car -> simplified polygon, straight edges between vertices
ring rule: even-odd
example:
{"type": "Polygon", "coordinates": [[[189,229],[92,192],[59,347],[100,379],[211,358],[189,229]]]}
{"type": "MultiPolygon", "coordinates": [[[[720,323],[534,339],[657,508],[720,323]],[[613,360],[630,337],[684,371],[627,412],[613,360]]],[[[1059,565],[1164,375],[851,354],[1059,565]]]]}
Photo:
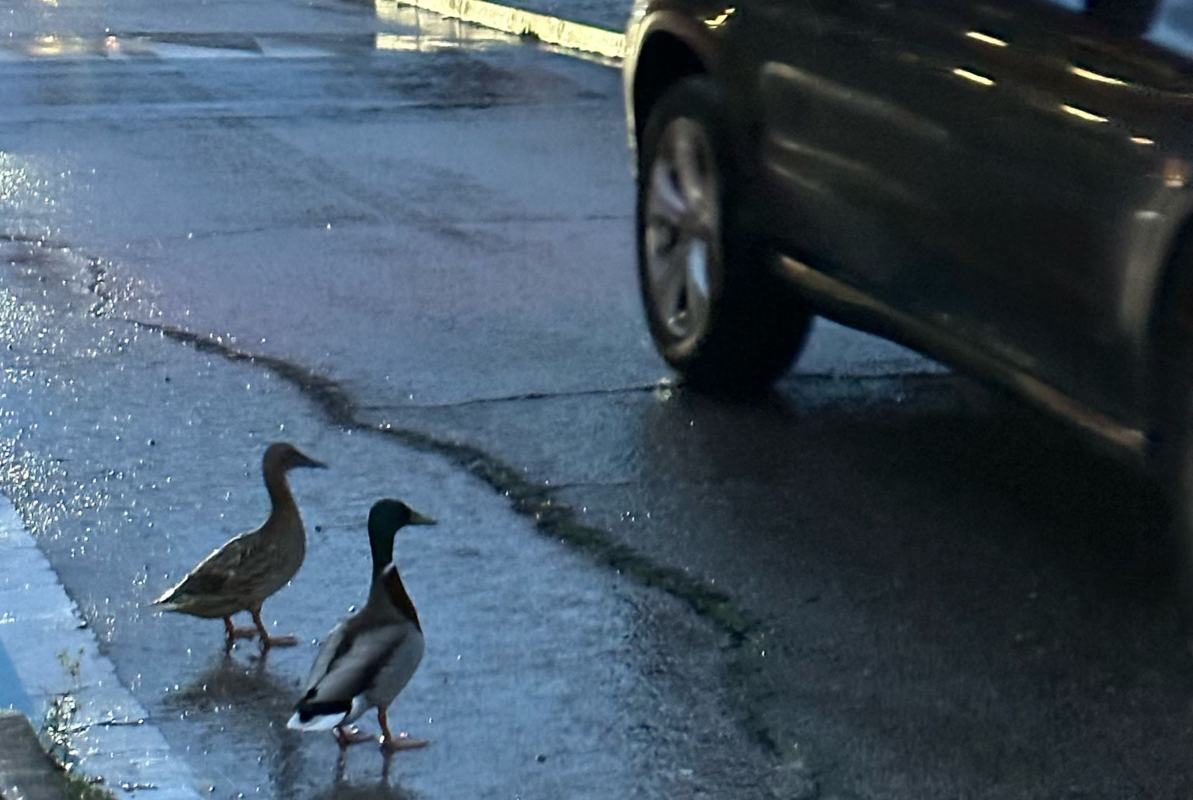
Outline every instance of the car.
{"type": "Polygon", "coordinates": [[[637,0],[628,25],[623,73],[629,137],[636,158],[638,274],[650,333],[664,359],[691,385],[719,391],[763,389],[788,369],[804,343],[814,314],[880,334],[1010,390],[1163,479],[1187,531],[1193,526],[1193,347],[1193,0],[732,0],[637,0]]]}

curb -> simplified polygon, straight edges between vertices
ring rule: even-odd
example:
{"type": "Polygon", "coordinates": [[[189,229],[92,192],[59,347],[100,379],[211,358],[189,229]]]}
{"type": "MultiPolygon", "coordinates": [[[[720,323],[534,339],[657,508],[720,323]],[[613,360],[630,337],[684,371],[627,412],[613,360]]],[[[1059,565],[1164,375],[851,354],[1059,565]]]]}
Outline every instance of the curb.
{"type": "Polygon", "coordinates": [[[625,51],[625,37],[623,33],[483,0],[395,0],[397,5],[408,6],[508,34],[533,37],[545,44],[563,49],[619,61],[623,59],[625,51]]]}
{"type": "Polygon", "coordinates": [[[4,714],[9,709],[15,710],[31,718],[35,715],[34,705],[18,675],[16,668],[3,645],[4,641],[0,640],[0,714],[4,714]]]}
{"type": "MultiPolygon", "coordinates": [[[[100,652],[98,640],[86,624],[10,500],[0,493],[0,598],[0,638],[13,666],[14,684],[10,691],[26,695],[35,713],[49,706],[52,698],[69,694],[77,700],[78,715],[72,719],[71,740],[79,748],[78,767],[83,773],[103,780],[105,786],[124,788],[124,797],[151,797],[155,800],[197,800],[196,783],[186,763],[172,756],[170,747],[145,710],[121,682],[111,661],[100,652]],[[78,673],[72,677],[60,662],[64,655],[77,660],[78,673]]],[[[18,749],[31,768],[48,757],[39,745],[34,752],[18,749]]],[[[11,764],[7,741],[0,735],[0,764],[11,764]]],[[[9,800],[37,795],[10,793],[6,784],[0,791],[9,800]]]]}
{"type": "Polygon", "coordinates": [[[66,794],[64,773],[43,750],[29,721],[22,713],[10,711],[0,711],[0,797],[27,800],[64,800],[66,794]]]}

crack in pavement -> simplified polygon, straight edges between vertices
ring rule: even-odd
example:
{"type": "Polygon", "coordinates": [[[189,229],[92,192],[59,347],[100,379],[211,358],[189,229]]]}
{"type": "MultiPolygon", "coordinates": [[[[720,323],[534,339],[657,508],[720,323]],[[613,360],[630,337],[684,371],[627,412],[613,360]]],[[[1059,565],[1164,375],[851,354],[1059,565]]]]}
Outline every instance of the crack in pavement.
{"type": "Polygon", "coordinates": [[[360,409],[338,382],[283,358],[239,350],[213,338],[169,325],[130,318],[128,323],[233,362],[249,363],[264,367],[292,385],[322,410],[328,420],[336,426],[391,438],[413,449],[439,454],[510,499],[514,511],[532,519],[537,529],[594,555],[601,562],[647,586],[663,590],[683,601],[701,616],[713,622],[737,644],[745,641],[758,624],[735,606],[727,595],[707,586],[678,569],[656,563],[615,540],[605,531],[579,522],[575,510],[551,497],[558,487],[532,481],[519,470],[474,445],[451,441],[417,430],[397,427],[388,423],[372,424],[357,417],[360,409]]]}
{"type": "Polygon", "coordinates": [[[433,410],[455,409],[476,406],[517,402],[568,398],[591,397],[644,393],[671,390],[677,384],[666,378],[654,383],[605,388],[582,389],[555,392],[537,391],[502,396],[471,398],[454,402],[418,404],[382,405],[375,404],[358,406],[359,410],[368,411],[433,410]]]}
{"type": "MultiPolygon", "coordinates": [[[[368,404],[358,406],[358,410],[375,412],[390,411],[430,411],[455,409],[478,406],[531,401],[669,392],[688,386],[681,378],[666,377],[652,383],[603,388],[580,389],[563,391],[533,391],[510,395],[470,398],[453,402],[434,403],[368,404]]],[[[801,382],[851,383],[859,384],[882,382],[921,382],[925,383],[944,382],[955,382],[958,378],[951,373],[923,370],[906,372],[893,375],[843,372],[799,373],[795,378],[801,382]]]]}
{"type": "MultiPolygon", "coordinates": [[[[387,422],[371,423],[357,417],[361,409],[339,382],[281,357],[242,351],[212,337],[165,324],[126,318],[127,323],[224,360],[263,367],[295,388],[322,411],[329,422],[344,429],[385,437],[412,449],[439,455],[509,499],[513,511],[531,520],[536,531],[584,552],[597,562],[647,588],[660,590],[679,600],[728,638],[723,648],[729,673],[743,690],[741,726],[753,742],[779,763],[774,776],[786,785],[779,795],[795,800],[814,800],[822,794],[818,771],[809,765],[772,731],[764,716],[764,708],[774,697],[761,678],[762,666],[757,654],[766,650],[767,636],[763,622],[736,605],[731,597],[678,568],[658,563],[615,539],[608,531],[581,522],[574,508],[557,500],[558,486],[532,480],[521,471],[472,444],[447,440],[419,430],[397,427],[387,422]]],[[[636,391],[656,390],[654,385],[636,391]]]]}

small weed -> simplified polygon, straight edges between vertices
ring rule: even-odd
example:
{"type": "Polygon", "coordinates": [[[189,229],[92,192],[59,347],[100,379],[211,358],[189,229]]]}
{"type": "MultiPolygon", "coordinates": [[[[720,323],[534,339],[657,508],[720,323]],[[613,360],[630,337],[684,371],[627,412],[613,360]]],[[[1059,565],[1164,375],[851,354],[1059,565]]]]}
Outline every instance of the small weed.
{"type": "Polygon", "coordinates": [[[78,703],[76,694],[80,686],[82,650],[79,654],[79,658],[75,658],[65,651],[58,653],[58,659],[70,681],[68,688],[52,697],[41,726],[40,737],[50,756],[65,769],[69,770],[77,758],[78,753],[73,744],[72,736],[78,711],[78,703]]]}
{"type": "Polygon", "coordinates": [[[70,770],[66,775],[66,800],[115,800],[115,796],[98,785],[97,780],[70,770]]]}
{"type": "Polygon", "coordinates": [[[76,696],[81,685],[81,658],[84,653],[80,650],[77,658],[64,651],[58,653],[58,659],[69,680],[68,688],[52,697],[42,722],[39,737],[50,756],[65,772],[66,800],[115,800],[114,795],[99,786],[97,780],[80,773],[75,768],[79,753],[73,742],[73,734],[77,731],[78,701],[76,696]]]}

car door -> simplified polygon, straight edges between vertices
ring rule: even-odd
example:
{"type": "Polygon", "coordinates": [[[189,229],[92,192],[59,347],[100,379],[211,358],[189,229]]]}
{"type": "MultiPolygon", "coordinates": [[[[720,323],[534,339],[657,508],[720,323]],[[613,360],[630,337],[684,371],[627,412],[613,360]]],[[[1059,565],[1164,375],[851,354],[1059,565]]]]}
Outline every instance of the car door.
{"type": "Polygon", "coordinates": [[[937,120],[951,134],[947,157],[937,162],[929,192],[942,210],[933,234],[948,242],[945,259],[925,262],[901,276],[895,294],[905,304],[927,299],[932,310],[946,313],[955,332],[1089,407],[1129,424],[1142,424],[1137,330],[1145,321],[1133,317],[1148,307],[1141,301],[1143,261],[1154,259],[1165,230],[1172,191],[1183,190],[1185,166],[1171,155],[1172,136],[1166,135],[1181,114],[1172,100],[1186,89],[1178,61],[1142,37],[1152,26],[1138,3],[1101,3],[1101,13],[1072,0],[1007,0],[997,3],[963,1],[926,3],[938,25],[964,46],[937,48],[930,71],[938,83],[957,78],[969,90],[964,102],[940,107],[937,120]]]}
{"type": "Polygon", "coordinates": [[[1163,127],[1165,94],[1180,88],[1181,74],[1121,19],[1093,18],[1083,2],[1040,0],[930,0],[926,2],[798,0],[791,4],[761,0],[753,20],[759,41],[758,86],[764,171],[785,213],[776,237],[798,254],[812,255],[817,267],[1076,397],[1125,419],[1136,408],[1137,381],[1123,371],[1132,361],[1121,308],[1126,260],[1148,233],[1146,215],[1161,201],[1166,167],[1164,147],[1150,131],[1163,127]]]}
{"type": "Polygon", "coordinates": [[[747,64],[745,82],[759,117],[759,162],[768,199],[767,232],[794,255],[810,257],[818,268],[886,300],[902,272],[922,261],[934,243],[915,235],[933,215],[933,198],[925,195],[913,168],[938,156],[949,135],[924,109],[924,98],[917,97],[920,67],[915,41],[922,33],[913,29],[907,16],[910,0],[753,0],[739,9],[734,21],[741,33],[729,40],[740,48],[729,60],[747,64]]]}

